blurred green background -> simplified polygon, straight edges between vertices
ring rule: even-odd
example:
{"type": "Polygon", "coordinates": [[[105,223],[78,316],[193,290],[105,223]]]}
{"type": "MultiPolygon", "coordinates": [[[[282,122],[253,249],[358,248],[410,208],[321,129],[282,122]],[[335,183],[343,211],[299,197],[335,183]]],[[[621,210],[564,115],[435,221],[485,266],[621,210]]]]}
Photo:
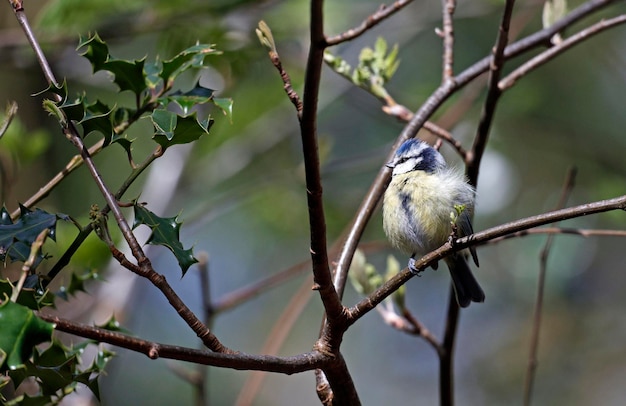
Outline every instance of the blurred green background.
{"type": "MultiPolygon", "coordinates": [[[[71,93],[88,92],[89,98],[121,103],[105,75],[91,75],[90,65],[75,53],[78,35],[97,31],[117,58],[160,57],[165,60],[198,41],[217,44],[223,55],[211,58],[200,82],[235,100],[233,123],[216,111],[212,133],[191,146],[174,147],[141,179],[150,186],[131,189],[126,198],[138,197],[160,216],[181,216],[183,245],[209,253],[211,292],[213,300],[309,258],[308,223],[298,123],[279,77],[253,30],[264,19],[273,31],[283,63],[300,94],[307,51],[308,1],[230,1],[62,0],[26,3],[26,11],[59,79],[66,78],[71,93]]],[[[576,166],[579,174],[569,202],[570,206],[626,194],[626,113],[626,30],[619,26],[580,45],[528,75],[502,97],[480,174],[475,229],[479,230],[555,208],[568,167],[576,166]]],[[[535,404],[618,405],[626,403],[626,319],[624,239],[617,237],[584,237],[558,235],[550,252],[537,375],[534,396],[535,404]]],[[[546,237],[540,234],[480,247],[481,267],[476,273],[487,294],[486,302],[463,311],[458,337],[455,380],[458,405],[518,404],[522,397],[541,249],[546,237]]],[[[334,242],[349,223],[403,124],[383,113],[377,100],[325,68],[320,92],[319,131],[329,242],[334,242]]],[[[0,143],[3,201],[12,210],[58,172],[75,152],[41,107],[41,96],[29,96],[47,87],[32,53],[19,29],[8,3],[0,11],[0,103],[17,100],[20,114],[0,143]]],[[[425,342],[389,328],[374,311],[347,331],[342,349],[364,405],[438,403],[437,357],[425,342]]],[[[154,287],[119,269],[108,269],[105,246],[94,238],[75,256],[71,271],[94,267],[102,270],[106,283],[89,285],[90,296],[81,294],[61,308],[65,315],[89,323],[102,323],[112,312],[137,336],[160,342],[195,347],[200,343],[154,287]]],[[[415,111],[441,81],[441,40],[433,30],[441,25],[441,3],[420,0],[358,39],[330,50],[356,66],[359,52],[382,35],[389,44],[399,44],[401,65],[387,88],[396,100],[415,111]]],[[[115,348],[117,354],[101,381],[103,405],[193,404],[193,388],[172,371],[196,366],[156,360],[115,348]]],[[[223,343],[234,349],[257,354],[295,291],[306,281],[308,267],[300,275],[214,318],[212,328],[223,343]]],[[[457,73],[488,54],[493,44],[502,5],[501,1],[459,2],[455,18],[455,68],[457,73]]],[[[445,270],[412,279],[407,286],[408,307],[438,337],[443,330],[449,279],[445,270]]],[[[104,203],[84,168],[71,175],[39,206],[49,211],[66,213],[85,222],[91,203],[104,203]]],[[[452,98],[435,116],[469,148],[482,108],[485,85],[483,81],[452,98]]],[[[254,405],[318,405],[313,372],[292,376],[268,375],[254,405]]],[[[195,312],[202,313],[198,274],[193,268],[182,280],[175,259],[159,247],[149,251],[154,264],[195,312]]],[[[318,297],[313,293],[279,353],[289,355],[309,351],[316,339],[322,315],[318,297]]],[[[326,4],[326,33],[334,35],[358,24],[380,6],[377,1],[349,0],[326,4]]],[[[233,405],[250,372],[211,368],[208,372],[208,405],[233,405]]],[[[128,172],[123,149],[113,145],[95,159],[111,188],[115,188],[128,172]]],[[[541,28],[541,1],[517,2],[512,33],[518,38],[541,28]]],[[[626,214],[616,212],[581,218],[563,223],[566,227],[626,229],[626,214]]],[[[130,131],[138,157],[151,149],[149,122],[140,123],[130,131]]],[[[384,241],[379,212],[369,225],[363,241],[384,241]]],[[[73,228],[61,228],[58,246],[48,247],[56,257],[73,237],[73,228]]],[[[604,16],[626,13],[624,2],[577,24],[577,29],[604,16]]],[[[383,270],[389,247],[368,252],[368,260],[383,270]]],[[[350,306],[361,298],[349,285],[343,302],[350,306]]],[[[441,151],[455,165],[461,162],[446,145],[441,151]]],[[[89,396],[85,388],[73,399],[77,405],[89,396]]],[[[508,63],[507,72],[526,59],[526,55],[508,63]]],[[[183,84],[191,87],[197,78],[189,74],[183,84]]]]}

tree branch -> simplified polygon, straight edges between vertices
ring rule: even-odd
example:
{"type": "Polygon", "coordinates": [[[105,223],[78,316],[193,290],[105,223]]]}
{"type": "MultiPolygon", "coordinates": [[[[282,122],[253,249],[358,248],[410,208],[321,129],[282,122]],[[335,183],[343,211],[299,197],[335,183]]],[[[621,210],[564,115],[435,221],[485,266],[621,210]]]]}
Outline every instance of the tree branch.
{"type": "Polygon", "coordinates": [[[397,0],[390,6],[382,4],[376,12],[368,17],[358,26],[338,35],[326,39],[327,46],[333,46],[356,38],[364,33],[368,30],[381,22],[403,8],[413,1],[411,0],[397,0]]]}
{"type": "Polygon", "coordinates": [[[519,79],[540,66],[551,60],[559,54],[605,30],[626,22],[626,15],[622,15],[609,19],[601,21],[576,33],[526,62],[512,72],[499,82],[498,86],[501,91],[507,90],[515,84],[519,79]]]}
{"type": "Polygon", "coordinates": [[[37,312],[38,317],[55,325],[56,330],[124,348],[144,354],[152,359],[162,358],[186,361],[198,364],[215,366],[240,370],[260,370],[288,374],[292,374],[311,370],[325,366],[329,361],[328,356],[316,351],[288,357],[283,357],[259,355],[252,355],[239,352],[235,353],[218,353],[148,341],[101,328],[78,323],[43,313],[37,312]]]}
{"type": "MultiPolygon", "coordinates": [[[[322,189],[317,139],[317,108],[323,55],[326,43],[323,31],[323,0],[312,0],[311,5],[311,17],[310,46],[306,69],[302,116],[300,127],[303,150],[306,182],[307,200],[309,211],[310,235],[311,246],[310,248],[315,287],[319,292],[327,315],[328,321],[331,325],[338,323],[343,317],[343,306],[333,286],[328,259],[326,233],[326,225],[322,195],[322,189]]],[[[335,341],[331,346],[338,345],[335,341]]]]}
{"type": "Polygon", "coordinates": [[[441,34],[443,38],[443,67],[442,82],[453,79],[454,44],[454,39],[453,16],[456,6],[456,0],[442,0],[443,18],[443,30],[441,34]]]}

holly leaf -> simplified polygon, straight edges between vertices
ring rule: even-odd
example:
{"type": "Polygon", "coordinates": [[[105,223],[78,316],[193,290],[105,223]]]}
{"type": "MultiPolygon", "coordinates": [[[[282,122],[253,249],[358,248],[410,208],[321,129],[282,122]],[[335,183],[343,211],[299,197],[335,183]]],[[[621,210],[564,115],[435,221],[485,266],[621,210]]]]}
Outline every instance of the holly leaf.
{"type": "Polygon", "coordinates": [[[12,369],[16,369],[24,365],[27,360],[31,357],[34,347],[39,344],[51,340],[53,325],[37,318],[32,310],[26,307],[8,300],[6,300],[0,306],[0,325],[2,325],[2,329],[0,329],[0,370],[12,369]]]}
{"type": "Polygon", "coordinates": [[[131,61],[113,58],[109,52],[108,45],[96,34],[88,38],[81,37],[77,49],[85,48],[85,50],[80,54],[90,61],[94,73],[102,70],[109,71],[114,77],[113,81],[117,84],[121,91],[129,90],[138,95],[142,93],[147,87],[144,75],[144,67],[145,59],[131,61]]]}
{"type": "Polygon", "coordinates": [[[195,141],[205,134],[208,134],[213,122],[211,118],[198,121],[196,113],[189,116],[179,116],[175,113],[162,109],[157,109],[150,115],[155,131],[153,139],[165,149],[173,145],[189,143],[195,141]]]}
{"type": "Polygon", "coordinates": [[[193,106],[200,104],[204,104],[211,101],[213,98],[214,90],[204,87],[197,83],[194,88],[186,92],[178,91],[166,96],[162,102],[165,104],[172,102],[176,103],[182,110],[184,115],[187,115],[193,106]]]}
{"type": "Polygon", "coordinates": [[[115,133],[114,132],[111,118],[111,114],[115,108],[111,109],[105,104],[98,100],[91,104],[85,104],[83,118],[78,122],[83,128],[83,138],[93,132],[100,132],[104,137],[104,147],[110,144],[115,133]]]}
{"type": "Polygon", "coordinates": [[[0,250],[0,260],[4,261],[8,255],[11,261],[25,261],[28,257],[30,253],[30,247],[40,233],[45,229],[49,229],[49,238],[55,240],[56,227],[56,223],[59,218],[67,220],[67,216],[51,214],[39,209],[32,211],[23,206],[20,206],[20,217],[13,223],[8,212],[4,206],[0,211],[0,250]]]}
{"type": "Polygon", "coordinates": [[[178,222],[178,216],[167,218],[160,217],[136,202],[134,202],[134,220],[133,229],[142,224],[149,226],[152,232],[146,243],[157,245],[161,245],[166,247],[173,253],[177,260],[184,276],[190,266],[199,261],[193,255],[192,249],[185,249],[180,241],[179,237],[180,227],[182,223],[178,222]]]}

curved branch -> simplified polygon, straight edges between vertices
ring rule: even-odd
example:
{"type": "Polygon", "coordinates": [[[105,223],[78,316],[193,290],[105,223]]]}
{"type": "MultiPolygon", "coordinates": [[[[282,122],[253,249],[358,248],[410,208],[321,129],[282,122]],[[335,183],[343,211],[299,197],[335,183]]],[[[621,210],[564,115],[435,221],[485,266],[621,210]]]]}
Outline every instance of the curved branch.
{"type": "Polygon", "coordinates": [[[390,7],[382,4],[376,12],[368,17],[358,26],[338,35],[326,39],[327,45],[332,46],[351,40],[361,35],[368,30],[381,22],[403,8],[413,1],[411,0],[396,0],[390,7]]]}

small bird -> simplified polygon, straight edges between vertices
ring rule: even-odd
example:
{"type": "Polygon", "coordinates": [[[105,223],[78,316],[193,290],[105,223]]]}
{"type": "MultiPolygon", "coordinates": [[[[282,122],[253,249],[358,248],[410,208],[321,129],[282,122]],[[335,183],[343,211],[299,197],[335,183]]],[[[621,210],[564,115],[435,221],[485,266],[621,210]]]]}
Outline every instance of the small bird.
{"type": "MultiPolygon", "coordinates": [[[[470,217],[474,207],[475,189],[467,183],[463,173],[447,166],[443,156],[436,150],[424,142],[416,139],[409,139],[398,148],[392,160],[386,165],[392,169],[392,179],[384,195],[383,210],[383,228],[392,246],[410,255],[408,268],[416,275],[419,271],[415,266],[415,256],[428,253],[442,246],[450,237],[455,224],[458,238],[473,234],[470,217]]],[[[460,307],[467,307],[472,302],[484,302],[485,294],[473,275],[466,261],[468,250],[456,252],[445,258],[451,275],[457,302],[460,307]]],[[[478,266],[478,261],[474,247],[469,247],[474,263],[478,266]]]]}

